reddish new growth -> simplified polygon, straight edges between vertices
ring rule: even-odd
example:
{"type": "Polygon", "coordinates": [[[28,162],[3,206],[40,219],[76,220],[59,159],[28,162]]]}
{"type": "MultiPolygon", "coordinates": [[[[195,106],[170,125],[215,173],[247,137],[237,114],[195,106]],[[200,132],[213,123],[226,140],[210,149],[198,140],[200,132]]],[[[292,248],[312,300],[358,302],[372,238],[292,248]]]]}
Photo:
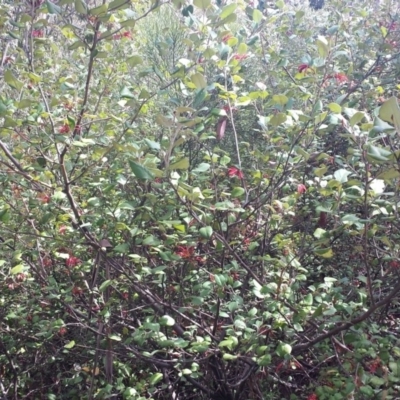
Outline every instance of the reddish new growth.
{"type": "Polygon", "coordinates": [[[229,115],[231,111],[234,112],[238,111],[237,110],[237,107],[230,107],[228,104],[224,106],[223,109],[228,115],[229,115]]]}
{"type": "Polygon", "coordinates": [[[307,398],[307,400],[318,400],[318,396],[314,393],[312,394],[310,394],[307,398]]]}
{"type": "Polygon", "coordinates": [[[297,190],[298,194],[302,194],[306,192],[307,190],[306,186],[304,184],[300,184],[297,186],[297,190]]]}
{"type": "Polygon", "coordinates": [[[336,78],[337,83],[342,84],[348,82],[349,82],[349,80],[347,76],[343,73],[337,73],[335,74],[334,75],[335,80],[336,78]]]}
{"type": "Polygon", "coordinates": [[[37,29],[32,31],[32,37],[37,38],[41,38],[45,35],[44,34],[43,30],[37,29]]]}
{"type": "Polygon", "coordinates": [[[132,35],[131,32],[128,31],[118,34],[113,35],[113,40],[118,40],[122,38],[125,38],[132,39],[132,35]]]}
{"type": "Polygon", "coordinates": [[[229,39],[233,38],[233,35],[232,34],[228,34],[222,37],[222,41],[225,43],[228,42],[229,39]]]}
{"type": "Polygon", "coordinates": [[[42,193],[38,195],[38,199],[44,204],[46,204],[50,202],[51,198],[50,194],[42,193]]]}
{"type": "Polygon", "coordinates": [[[71,268],[76,266],[80,264],[81,262],[82,261],[78,258],[74,256],[69,256],[68,260],[67,258],[66,261],[66,266],[71,268]]]}
{"type": "Polygon", "coordinates": [[[369,371],[371,374],[375,374],[377,370],[381,365],[381,360],[378,358],[377,358],[373,360],[369,363],[369,371]]]}
{"type": "Polygon", "coordinates": [[[59,133],[62,134],[68,133],[70,130],[70,128],[68,124],[64,124],[59,130],[59,133]]]}
{"type": "Polygon", "coordinates": [[[194,246],[177,246],[177,251],[176,249],[175,254],[185,259],[189,259],[193,257],[195,249],[194,246]]]}
{"type": "Polygon", "coordinates": [[[233,59],[240,61],[245,59],[249,56],[246,54],[235,54],[233,57],[233,59]]]}
{"type": "Polygon", "coordinates": [[[83,294],[83,289],[81,287],[75,286],[72,289],[72,294],[76,296],[78,296],[82,294],[83,294]]]}
{"type": "Polygon", "coordinates": [[[300,73],[304,72],[310,68],[308,64],[302,63],[304,64],[300,64],[298,67],[298,72],[300,73]]]}
{"type": "Polygon", "coordinates": [[[235,176],[241,179],[245,178],[243,172],[239,169],[233,166],[232,166],[228,168],[228,176],[231,177],[235,177],[235,176]]]}

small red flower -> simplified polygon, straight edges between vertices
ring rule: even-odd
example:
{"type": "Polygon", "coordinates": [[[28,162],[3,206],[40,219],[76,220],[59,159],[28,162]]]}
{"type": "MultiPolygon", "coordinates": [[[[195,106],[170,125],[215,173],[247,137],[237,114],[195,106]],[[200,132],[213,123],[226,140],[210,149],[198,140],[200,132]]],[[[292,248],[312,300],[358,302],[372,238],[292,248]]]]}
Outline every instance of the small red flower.
{"type": "Polygon", "coordinates": [[[231,177],[235,177],[235,176],[241,179],[245,178],[244,177],[244,175],[242,171],[237,168],[233,166],[232,166],[228,168],[228,176],[231,177]]]}
{"type": "Polygon", "coordinates": [[[82,261],[78,258],[74,256],[70,256],[67,260],[66,258],[66,266],[69,267],[74,267],[80,264],[81,262],[82,261]]]}
{"type": "Polygon", "coordinates": [[[70,130],[70,128],[68,124],[64,124],[59,130],[59,133],[62,134],[68,133],[70,130]]]}
{"type": "Polygon", "coordinates": [[[42,260],[44,268],[45,267],[51,267],[53,263],[52,262],[51,258],[48,256],[44,256],[42,260]]]}
{"type": "Polygon", "coordinates": [[[343,73],[337,73],[335,74],[334,75],[335,80],[336,78],[337,83],[341,84],[344,83],[349,82],[349,80],[347,76],[343,73]]]}
{"type": "Polygon", "coordinates": [[[235,54],[233,57],[233,59],[240,61],[245,59],[249,56],[246,54],[235,54]]]}
{"type": "Polygon", "coordinates": [[[298,67],[298,72],[301,73],[305,71],[310,68],[308,64],[302,63],[304,64],[300,64],[298,67]]]}
{"type": "Polygon", "coordinates": [[[230,111],[235,112],[238,110],[237,107],[230,107],[228,104],[224,106],[223,109],[227,114],[230,114],[230,111]]]}
{"type": "Polygon", "coordinates": [[[33,30],[32,33],[32,37],[38,38],[42,38],[44,35],[43,31],[41,30],[33,30]]]}
{"type": "Polygon", "coordinates": [[[75,295],[81,295],[83,293],[83,289],[77,286],[74,286],[72,290],[72,294],[75,295]]]}
{"type": "Polygon", "coordinates": [[[307,400],[318,400],[318,396],[314,393],[312,394],[310,394],[307,398],[307,400]]]}
{"type": "Polygon", "coordinates": [[[67,329],[65,327],[61,327],[58,332],[60,336],[63,336],[67,333],[67,329]]]}
{"type": "Polygon", "coordinates": [[[42,193],[38,195],[38,199],[44,204],[46,204],[50,202],[51,198],[50,194],[42,193]]]}
{"type": "Polygon", "coordinates": [[[174,253],[182,258],[187,259],[192,258],[192,257],[194,254],[195,249],[194,246],[177,246],[177,250],[174,253]]]}
{"type": "Polygon", "coordinates": [[[377,369],[381,366],[381,360],[378,358],[377,358],[373,360],[369,363],[369,371],[370,373],[375,374],[377,369]]]}
{"type": "Polygon", "coordinates": [[[306,192],[307,190],[306,186],[304,184],[300,184],[297,186],[297,190],[298,194],[302,194],[306,192]]]}

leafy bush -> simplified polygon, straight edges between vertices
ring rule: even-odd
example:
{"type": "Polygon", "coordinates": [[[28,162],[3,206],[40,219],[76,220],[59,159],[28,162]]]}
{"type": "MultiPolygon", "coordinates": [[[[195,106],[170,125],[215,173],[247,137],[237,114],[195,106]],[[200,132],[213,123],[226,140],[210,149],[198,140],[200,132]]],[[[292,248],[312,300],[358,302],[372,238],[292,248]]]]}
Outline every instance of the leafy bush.
{"type": "Polygon", "coordinates": [[[322,10],[315,11],[291,4],[213,3],[208,0],[149,5],[128,1],[0,1],[2,36],[0,116],[0,197],[1,285],[0,388],[3,398],[89,399],[100,398],[143,399],[394,399],[399,397],[399,217],[399,158],[400,110],[397,102],[399,58],[399,5],[384,2],[327,2],[322,10]]]}

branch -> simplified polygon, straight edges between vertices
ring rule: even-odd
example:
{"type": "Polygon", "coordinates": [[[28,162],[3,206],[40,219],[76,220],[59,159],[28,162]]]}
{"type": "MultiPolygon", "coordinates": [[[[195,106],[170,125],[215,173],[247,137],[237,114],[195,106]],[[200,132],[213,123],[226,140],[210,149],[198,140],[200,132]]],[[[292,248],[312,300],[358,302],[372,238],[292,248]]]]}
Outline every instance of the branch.
{"type": "Polygon", "coordinates": [[[400,280],[387,297],[376,303],[372,306],[364,313],[360,316],[338,326],[325,333],[318,336],[306,343],[302,344],[295,345],[293,348],[293,354],[299,353],[326,339],[330,338],[335,335],[365,320],[377,310],[382,307],[386,305],[397,295],[400,290],[400,280]]]}

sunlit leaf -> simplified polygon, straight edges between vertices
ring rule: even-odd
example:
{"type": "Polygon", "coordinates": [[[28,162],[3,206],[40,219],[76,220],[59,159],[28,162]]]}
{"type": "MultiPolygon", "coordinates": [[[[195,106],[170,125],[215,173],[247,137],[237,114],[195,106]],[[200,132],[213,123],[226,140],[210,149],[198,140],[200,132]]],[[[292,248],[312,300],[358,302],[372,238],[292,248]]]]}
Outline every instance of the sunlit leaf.
{"type": "Polygon", "coordinates": [[[211,0],[194,0],[193,3],[195,6],[203,10],[205,10],[210,6],[211,2],[211,0]]]}
{"type": "Polygon", "coordinates": [[[396,131],[400,133],[400,109],[399,107],[397,98],[393,96],[394,97],[392,97],[386,101],[384,103],[380,108],[379,112],[379,116],[382,120],[387,122],[393,124],[396,130],[396,131]]]}
{"type": "Polygon", "coordinates": [[[76,341],[72,340],[70,341],[65,345],[64,346],[65,349],[70,349],[74,347],[75,346],[75,342],[76,341]]]}
{"type": "Polygon", "coordinates": [[[207,85],[206,81],[203,75],[199,73],[196,73],[191,76],[191,79],[195,86],[199,89],[205,88],[207,85]]]}
{"type": "Polygon", "coordinates": [[[168,169],[171,170],[185,170],[189,168],[189,160],[188,158],[184,158],[170,165],[169,165],[168,169]]]}

